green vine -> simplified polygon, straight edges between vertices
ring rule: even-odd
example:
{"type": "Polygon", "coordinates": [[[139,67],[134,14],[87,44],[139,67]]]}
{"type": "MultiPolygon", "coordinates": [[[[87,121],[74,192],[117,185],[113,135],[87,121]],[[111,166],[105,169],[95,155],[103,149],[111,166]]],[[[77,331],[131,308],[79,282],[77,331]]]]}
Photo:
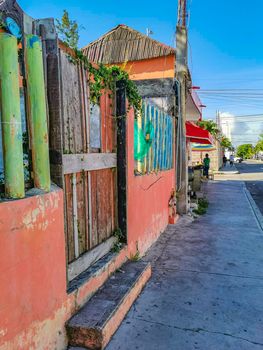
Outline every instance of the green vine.
{"type": "Polygon", "coordinates": [[[111,250],[112,252],[117,253],[121,250],[125,242],[125,237],[119,228],[113,232],[113,236],[117,239],[116,240],[111,250]]]}
{"type": "Polygon", "coordinates": [[[129,77],[128,73],[118,66],[107,66],[103,64],[99,64],[97,68],[88,61],[88,59],[81,50],[75,49],[74,52],[74,57],[68,56],[70,61],[75,64],[83,64],[85,69],[89,72],[89,76],[88,80],[90,89],[90,96],[92,104],[98,104],[103,91],[103,90],[114,91],[116,86],[116,81],[122,81],[125,87],[126,91],[126,95],[128,102],[128,111],[132,108],[134,108],[136,114],[141,110],[142,103],[142,99],[135,84],[129,77]]]}
{"type": "Polygon", "coordinates": [[[68,59],[73,63],[78,65],[82,64],[89,73],[88,81],[90,90],[90,96],[92,104],[98,104],[103,91],[106,90],[113,92],[115,92],[116,82],[122,81],[126,89],[126,95],[128,102],[128,111],[132,108],[134,108],[136,115],[141,109],[142,99],[134,82],[129,79],[129,74],[118,66],[107,66],[103,64],[99,64],[97,68],[89,62],[87,57],[83,53],[82,51],[78,49],[79,29],[77,22],[70,19],[68,13],[65,9],[61,21],[57,20],[57,24],[56,28],[62,39],[64,44],[72,50],[72,55],[68,55],[68,59]]]}
{"type": "Polygon", "coordinates": [[[0,16],[0,29],[6,29],[6,25],[3,19],[3,15],[1,13],[0,16]]]}

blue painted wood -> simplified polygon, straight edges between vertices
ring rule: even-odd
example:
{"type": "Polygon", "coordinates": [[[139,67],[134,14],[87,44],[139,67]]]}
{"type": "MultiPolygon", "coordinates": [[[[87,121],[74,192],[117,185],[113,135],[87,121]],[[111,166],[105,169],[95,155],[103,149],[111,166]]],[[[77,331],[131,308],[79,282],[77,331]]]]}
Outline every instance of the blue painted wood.
{"type": "Polygon", "coordinates": [[[166,149],[166,154],[165,163],[165,167],[166,171],[168,169],[169,153],[169,117],[170,116],[166,115],[166,143],[165,141],[166,147],[165,145],[166,149]]]}
{"type": "Polygon", "coordinates": [[[171,167],[172,157],[172,130],[173,126],[172,122],[172,118],[169,118],[169,154],[168,165],[168,169],[172,168],[171,167]]]}
{"type": "Polygon", "coordinates": [[[154,146],[154,155],[153,170],[156,171],[157,171],[157,167],[158,151],[158,112],[156,108],[153,109],[154,113],[154,133],[155,137],[154,146]]]}
{"type": "Polygon", "coordinates": [[[154,170],[154,165],[155,149],[155,121],[154,106],[151,106],[150,110],[151,120],[153,128],[153,135],[151,151],[151,162],[150,171],[153,172],[154,170]]]}
{"type": "MultiPolygon", "coordinates": [[[[147,173],[156,172],[163,170],[171,169],[173,165],[173,160],[174,134],[173,125],[174,123],[173,118],[156,107],[143,101],[142,118],[141,125],[143,133],[146,137],[146,128],[149,123],[151,124],[153,129],[152,138],[152,143],[150,148],[142,164],[142,168],[141,170],[143,174],[147,173]]],[[[137,170],[139,170],[138,164],[134,166],[137,166],[137,170]]]]}

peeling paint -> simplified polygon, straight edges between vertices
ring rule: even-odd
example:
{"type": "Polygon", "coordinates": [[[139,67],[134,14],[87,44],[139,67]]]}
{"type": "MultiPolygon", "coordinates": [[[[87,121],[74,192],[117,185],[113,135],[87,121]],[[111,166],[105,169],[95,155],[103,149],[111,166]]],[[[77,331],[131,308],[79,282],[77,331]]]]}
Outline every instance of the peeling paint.
{"type": "Polygon", "coordinates": [[[0,329],[0,338],[6,335],[7,333],[7,329],[0,329]]]}

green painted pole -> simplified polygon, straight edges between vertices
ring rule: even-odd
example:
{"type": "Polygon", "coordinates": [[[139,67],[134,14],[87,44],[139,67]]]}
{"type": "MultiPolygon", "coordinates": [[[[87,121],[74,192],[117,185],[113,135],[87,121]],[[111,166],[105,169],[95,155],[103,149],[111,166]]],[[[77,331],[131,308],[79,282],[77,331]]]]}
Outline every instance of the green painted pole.
{"type": "Polygon", "coordinates": [[[5,33],[0,33],[0,89],[2,133],[4,160],[5,186],[5,194],[7,198],[21,198],[25,197],[24,182],[23,153],[22,136],[19,83],[18,62],[18,54],[17,39],[12,35],[5,33]]]}
{"type": "Polygon", "coordinates": [[[50,172],[49,153],[48,140],[47,119],[46,100],[43,65],[42,45],[39,37],[35,35],[27,35],[25,38],[25,57],[26,67],[27,89],[29,109],[30,113],[29,113],[32,147],[32,156],[34,176],[34,181],[35,187],[39,188],[45,191],[50,191],[50,172]]]}

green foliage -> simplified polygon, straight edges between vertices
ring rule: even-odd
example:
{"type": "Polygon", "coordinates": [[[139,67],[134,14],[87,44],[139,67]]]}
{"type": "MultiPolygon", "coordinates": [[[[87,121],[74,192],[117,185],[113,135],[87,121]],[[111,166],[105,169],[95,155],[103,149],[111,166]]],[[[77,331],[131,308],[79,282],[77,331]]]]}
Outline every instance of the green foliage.
{"type": "Polygon", "coordinates": [[[125,242],[125,237],[120,229],[119,228],[117,229],[113,232],[113,236],[117,239],[116,240],[111,250],[113,252],[118,253],[121,249],[123,245],[125,242]]]}
{"type": "Polygon", "coordinates": [[[61,20],[56,19],[56,27],[62,41],[69,47],[73,49],[77,49],[78,48],[79,36],[79,27],[78,23],[74,20],[69,19],[69,15],[68,11],[64,10],[61,20]]]}
{"type": "Polygon", "coordinates": [[[6,29],[6,25],[3,19],[3,17],[1,13],[0,14],[0,29],[6,29]]]}
{"type": "MultiPolygon", "coordinates": [[[[26,183],[31,181],[30,169],[32,168],[32,161],[30,156],[29,143],[27,131],[22,134],[23,142],[23,161],[24,175],[24,179],[26,183]]],[[[5,183],[5,179],[4,172],[0,172],[0,185],[4,185],[5,183]]]]}
{"type": "Polygon", "coordinates": [[[233,147],[231,142],[227,137],[223,135],[215,122],[211,120],[202,120],[197,123],[200,127],[208,131],[209,131],[210,134],[215,137],[215,139],[219,141],[221,146],[227,149],[232,150],[233,150],[233,147]]]}
{"type": "Polygon", "coordinates": [[[253,156],[254,152],[252,144],[244,144],[239,146],[238,145],[237,152],[238,153],[236,153],[238,157],[243,157],[241,158],[247,159],[251,158],[253,156]]]}
{"type": "Polygon", "coordinates": [[[133,81],[130,80],[128,73],[123,70],[118,66],[110,66],[108,67],[102,64],[101,64],[96,68],[89,64],[89,71],[91,74],[89,82],[90,88],[90,93],[91,99],[93,103],[98,103],[103,90],[115,91],[116,81],[122,81],[125,87],[126,91],[126,95],[128,102],[128,111],[132,106],[136,112],[141,109],[141,103],[142,99],[138,92],[137,88],[133,81]]]}
{"type": "Polygon", "coordinates": [[[126,89],[126,95],[128,102],[128,112],[131,107],[133,107],[136,113],[141,110],[141,103],[142,99],[134,82],[129,79],[129,74],[118,66],[108,66],[101,64],[97,67],[94,67],[88,60],[81,50],[78,49],[79,33],[79,27],[76,21],[71,20],[67,11],[65,9],[61,21],[57,20],[57,29],[62,41],[70,48],[74,51],[74,55],[67,58],[74,64],[82,64],[89,73],[89,77],[90,97],[93,104],[98,104],[103,90],[115,91],[116,81],[122,81],[126,89]]]}
{"type": "Polygon", "coordinates": [[[203,120],[198,122],[198,126],[199,126],[204,129],[210,132],[216,139],[220,132],[220,131],[217,125],[214,121],[210,120],[203,120]]]}
{"type": "Polygon", "coordinates": [[[254,148],[254,153],[257,154],[258,154],[258,153],[263,151],[263,140],[260,140],[260,142],[259,140],[254,148]]]}
{"type": "Polygon", "coordinates": [[[207,207],[208,209],[209,204],[208,200],[205,198],[200,198],[198,201],[198,208],[193,210],[194,213],[198,215],[204,215],[207,211],[207,207]]]}
{"type": "Polygon", "coordinates": [[[231,141],[226,137],[224,136],[222,136],[221,142],[221,146],[226,149],[232,150],[233,148],[231,141]]]}
{"type": "Polygon", "coordinates": [[[141,259],[140,254],[141,253],[137,250],[135,254],[132,254],[131,252],[129,259],[131,261],[136,262],[140,260],[141,259]]]}
{"type": "Polygon", "coordinates": [[[263,134],[260,134],[260,138],[257,143],[255,147],[254,148],[254,153],[256,154],[263,151],[263,134]]]}

